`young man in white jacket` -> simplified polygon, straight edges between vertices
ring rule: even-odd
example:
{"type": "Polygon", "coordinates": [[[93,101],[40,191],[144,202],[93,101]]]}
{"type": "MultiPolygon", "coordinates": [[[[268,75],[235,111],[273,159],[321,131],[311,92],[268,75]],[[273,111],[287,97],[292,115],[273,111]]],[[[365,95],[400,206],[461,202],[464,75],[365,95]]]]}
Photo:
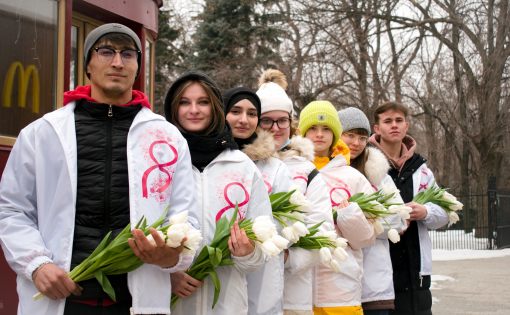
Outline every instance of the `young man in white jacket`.
{"type": "Polygon", "coordinates": [[[395,310],[390,314],[423,315],[431,315],[432,299],[430,288],[430,279],[432,262],[431,251],[431,241],[427,229],[436,229],[448,224],[448,215],[442,208],[432,203],[421,205],[412,201],[413,197],[419,192],[435,184],[433,173],[425,164],[426,160],[415,152],[416,146],[415,140],[406,134],[410,125],[407,119],[408,109],[404,105],[394,102],[386,102],[377,107],[374,113],[375,122],[374,127],[375,134],[370,138],[370,142],[384,153],[391,165],[389,173],[396,185],[404,202],[412,208],[408,227],[401,237],[401,241],[395,244],[390,243],[390,251],[393,268],[393,278],[395,293],[395,310]]]}
{"type": "MultiPolygon", "coordinates": [[[[12,150],[0,183],[0,239],[7,261],[17,274],[19,303],[18,314],[91,314],[99,311],[103,314],[170,314],[169,302],[171,293],[170,272],[187,268],[192,259],[182,259],[179,248],[152,245],[140,230],[136,230],[130,243],[135,253],[145,264],[128,274],[109,277],[118,297],[116,301],[109,300],[95,279],[78,283],[73,282],[68,275],[69,270],[87,257],[110,230],[115,235],[128,224],[135,224],[144,216],[150,224],[161,216],[170,204],[168,216],[195,208],[193,188],[188,182],[192,176],[190,157],[186,142],[177,129],[160,116],[152,113],[146,95],[131,88],[140,69],[141,45],[138,36],[126,26],[111,23],[103,25],[92,31],[85,40],[85,68],[91,84],[66,93],[64,97],[64,107],[45,115],[22,130],[12,150]],[[39,291],[47,297],[35,302],[32,298],[39,291]]],[[[154,230],[153,238],[159,238],[154,230]]]]}

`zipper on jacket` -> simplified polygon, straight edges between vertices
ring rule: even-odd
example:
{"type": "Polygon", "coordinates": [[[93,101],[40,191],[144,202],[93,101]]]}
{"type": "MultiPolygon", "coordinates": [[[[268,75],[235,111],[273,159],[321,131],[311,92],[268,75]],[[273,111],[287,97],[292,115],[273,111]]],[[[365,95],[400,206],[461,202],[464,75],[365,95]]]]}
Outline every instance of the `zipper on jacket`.
{"type": "Polygon", "coordinates": [[[104,234],[108,233],[110,229],[110,220],[111,204],[110,200],[111,190],[111,181],[112,159],[112,146],[113,112],[111,103],[109,106],[106,123],[106,139],[105,170],[104,193],[104,205],[103,210],[104,234]]]}
{"type": "Polygon", "coordinates": [[[420,289],[423,285],[423,277],[420,273],[419,277],[420,281],[420,289]]]}

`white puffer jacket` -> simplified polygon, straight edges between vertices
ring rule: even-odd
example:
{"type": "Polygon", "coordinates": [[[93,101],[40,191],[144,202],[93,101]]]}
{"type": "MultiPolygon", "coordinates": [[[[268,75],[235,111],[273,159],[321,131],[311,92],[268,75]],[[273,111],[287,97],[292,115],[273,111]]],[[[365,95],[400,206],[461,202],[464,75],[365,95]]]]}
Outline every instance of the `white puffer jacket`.
{"type": "MultiPolygon", "coordinates": [[[[388,300],[394,300],[393,277],[393,273],[391,259],[389,252],[389,241],[386,234],[391,227],[402,233],[405,228],[405,222],[397,213],[380,220],[384,228],[384,232],[378,235],[375,243],[371,246],[363,248],[363,267],[362,296],[362,302],[366,302],[388,300]]],[[[364,171],[370,183],[378,189],[380,189],[384,186],[396,187],[391,177],[387,174],[390,167],[389,163],[383,153],[378,149],[371,147],[366,147],[368,158],[366,162],[364,171]]],[[[402,203],[402,198],[398,195],[394,197],[402,203]]]]}
{"type": "MultiPolygon", "coordinates": [[[[311,162],[314,157],[314,144],[309,140],[299,136],[294,136],[288,146],[278,153],[280,159],[285,162],[289,169],[294,183],[312,204],[314,209],[307,215],[308,226],[321,222],[325,222],[321,225],[321,230],[334,230],[332,215],[331,206],[326,184],[321,174],[317,174],[309,184],[308,181],[308,175],[315,169],[315,165],[311,162]]],[[[311,311],[313,308],[313,268],[318,262],[318,252],[296,248],[291,248],[288,259],[285,265],[284,304],[284,309],[291,310],[300,310],[311,311]]]]}
{"type": "MultiPolygon", "coordinates": [[[[284,274],[284,256],[282,252],[279,256],[271,258],[263,267],[251,273],[247,274],[248,286],[249,308],[248,315],[279,315],[283,314],[283,296],[284,274]]],[[[257,130],[257,139],[251,144],[245,146],[243,152],[255,162],[262,174],[268,193],[288,192],[290,189],[292,182],[289,170],[283,162],[275,157],[274,146],[274,140],[271,134],[266,131],[257,130]]],[[[278,224],[280,231],[282,227],[278,224]]]]}
{"type": "MultiPolygon", "coordinates": [[[[321,307],[356,306],[361,305],[361,282],[363,270],[363,257],[362,248],[372,245],[375,240],[375,232],[371,223],[366,219],[364,214],[356,203],[350,203],[348,207],[339,210],[337,221],[337,233],[348,240],[349,246],[346,250],[348,254],[347,260],[340,262],[340,272],[336,273],[328,267],[320,265],[315,268],[314,287],[314,306],[321,307]]],[[[331,206],[337,206],[342,199],[346,199],[357,193],[373,193],[374,189],[361,173],[347,164],[343,156],[337,155],[324,167],[320,171],[327,184],[327,190],[330,196],[331,206]]]]}
{"type": "MultiPolygon", "coordinates": [[[[254,164],[245,154],[238,150],[225,150],[206,166],[202,173],[193,166],[195,182],[195,192],[199,204],[197,216],[201,225],[204,239],[202,245],[209,244],[215,232],[217,215],[232,217],[236,203],[238,204],[240,217],[253,218],[262,215],[271,216],[271,207],[266,189],[260,173],[254,164]]],[[[217,273],[222,286],[217,305],[212,309],[214,286],[210,278],[206,278],[202,287],[185,299],[179,299],[172,309],[172,314],[183,315],[191,314],[212,315],[240,315],[248,313],[248,296],[246,274],[259,268],[268,260],[257,244],[252,254],[244,257],[232,257],[235,265],[219,267],[217,273]]]]}
{"type": "MultiPolygon", "coordinates": [[[[17,287],[19,299],[18,314],[41,314],[54,315],[63,314],[65,299],[53,300],[45,298],[36,302],[31,297],[38,292],[31,279],[32,273],[41,263],[52,262],[64,270],[69,270],[73,243],[77,181],[77,154],[74,113],[75,104],[71,103],[66,106],[45,115],[22,130],[12,150],[0,184],[0,238],[6,259],[17,274],[17,287]]],[[[169,215],[196,208],[193,187],[189,182],[192,175],[190,156],[186,142],[177,129],[162,117],[153,113],[148,108],[142,108],[133,121],[127,137],[127,155],[129,179],[130,221],[135,225],[144,215],[150,224],[161,216],[166,207],[170,205],[169,215]],[[169,186],[161,192],[150,192],[153,184],[169,180],[169,186]],[[161,162],[175,161],[172,165],[156,167],[161,162]]],[[[169,272],[187,268],[189,264],[166,270],[147,264],[128,274],[128,283],[132,298],[132,312],[139,314],[170,314],[169,301],[171,289],[169,272]]],[[[192,224],[198,227],[198,220],[191,218],[192,224]]]]}

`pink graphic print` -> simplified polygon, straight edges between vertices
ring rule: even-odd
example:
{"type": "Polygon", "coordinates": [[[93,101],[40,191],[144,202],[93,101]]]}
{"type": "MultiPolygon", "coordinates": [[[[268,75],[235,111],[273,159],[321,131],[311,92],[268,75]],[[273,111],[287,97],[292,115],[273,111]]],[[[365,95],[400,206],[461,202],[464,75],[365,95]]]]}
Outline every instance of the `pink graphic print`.
{"type": "Polygon", "coordinates": [[[268,181],[264,179],[264,183],[266,187],[268,194],[271,194],[272,190],[272,186],[271,185],[268,181]]]}
{"type": "Polygon", "coordinates": [[[347,198],[348,200],[351,196],[351,194],[349,191],[346,187],[338,187],[338,186],[332,188],[329,193],[332,206],[336,206],[340,205],[340,201],[343,201],[335,198],[335,195],[338,196],[340,197],[338,198],[345,198],[345,194],[347,198]],[[335,194],[336,190],[337,191],[346,192],[344,193],[346,194],[340,193],[335,194]]]}
{"type": "MultiPolygon", "coordinates": [[[[243,190],[244,194],[244,200],[240,202],[237,204],[239,208],[245,205],[249,202],[249,195],[246,189],[243,185],[242,183],[237,182],[233,182],[226,185],[223,192],[224,198],[227,203],[227,206],[219,210],[216,216],[215,220],[218,221],[224,213],[228,210],[232,208],[235,208],[235,203],[231,201],[228,195],[228,192],[231,187],[237,186],[241,188],[243,190]]],[[[240,211],[238,217],[240,220],[244,218],[244,216],[240,211]]]]}
{"type": "MultiPolygon", "coordinates": [[[[418,192],[423,191],[421,190],[426,190],[428,187],[428,183],[425,181],[426,182],[421,182],[419,186],[418,192]]],[[[425,180],[427,179],[426,177],[428,176],[428,172],[426,168],[423,168],[421,171],[422,174],[425,178],[425,180]]]]}
{"type": "Polygon", "coordinates": [[[294,176],[293,179],[295,182],[298,179],[303,180],[305,183],[306,185],[308,182],[308,177],[306,176],[300,175],[296,175],[298,176],[294,176]]]}
{"type": "Polygon", "coordinates": [[[166,168],[176,163],[178,156],[177,150],[168,142],[165,140],[156,140],[150,145],[149,149],[149,153],[150,157],[156,164],[150,167],[143,173],[142,180],[142,194],[144,198],[148,198],[149,192],[148,185],[147,181],[151,172],[155,171],[156,169],[160,172],[165,175],[165,179],[158,175],[157,180],[154,180],[152,184],[151,182],[150,193],[161,193],[165,191],[171,185],[172,176],[166,168]],[[162,161],[158,161],[154,154],[154,150],[156,145],[167,145],[172,152],[174,156],[172,160],[167,162],[162,161]]]}
{"type": "Polygon", "coordinates": [[[334,183],[328,185],[330,188],[330,199],[332,206],[338,206],[343,199],[347,198],[347,199],[351,197],[351,193],[347,184],[341,180],[337,178],[335,178],[334,183]]]}

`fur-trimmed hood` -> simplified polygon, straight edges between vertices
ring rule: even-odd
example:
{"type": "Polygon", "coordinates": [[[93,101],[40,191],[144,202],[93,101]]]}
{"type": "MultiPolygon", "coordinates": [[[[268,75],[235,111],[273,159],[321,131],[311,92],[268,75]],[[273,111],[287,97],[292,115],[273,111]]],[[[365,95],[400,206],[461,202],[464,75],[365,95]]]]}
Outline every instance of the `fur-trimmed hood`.
{"type": "Polygon", "coordinates": [[[275,145],[273,137],[271,133],[262,129],[258,128],[256,132],[257,134],[257,138],[251,144],[245,145],[241,152],[245,153],[252,161],[266,160],[270,158],[276,156],[275,151],[275,145]]]}
{"type": "Polygon", "coordinates": [[[310,161],[313,161],[315,156],[314,145],[312,141],[308,139],[301,136],[296,135],[290,139],[291,141],[285,148],[277,152],[279,158],[283,160],[295,156],[300,156],[305,158],[310,161]]]}
{"type": "Polygon", "coordinates": [[[382,182],[382,181],[387,174],[389,169],[390,169],[390,165],[385,155],[377,148],[368,146],[366,149],[368,154],[368,158],[366,162],[364,172],[367,178],[372,184],[377,185],[382,182]]]}

